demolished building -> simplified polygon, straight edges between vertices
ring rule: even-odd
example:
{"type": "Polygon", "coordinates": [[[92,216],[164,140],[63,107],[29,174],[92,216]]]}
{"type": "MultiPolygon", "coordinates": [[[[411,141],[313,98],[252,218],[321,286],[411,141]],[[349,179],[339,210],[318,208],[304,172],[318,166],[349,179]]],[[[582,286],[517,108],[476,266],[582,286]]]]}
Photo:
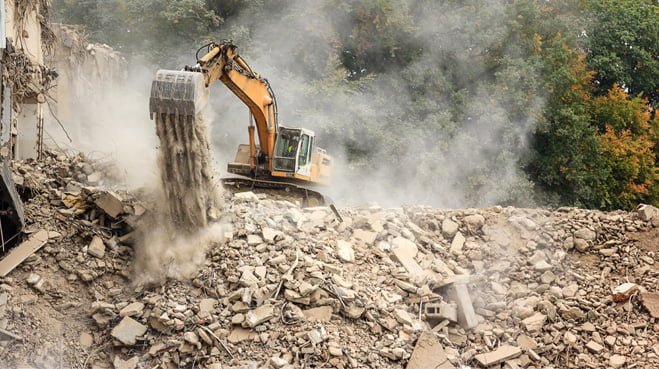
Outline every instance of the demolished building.
{"type": "Polygon", "coordinates": [[[0,175],[0,213],[2,217],[0,239],[2,247],[18,234],[25,222],[21,201],[8,167],[9,160],[41,159],[45,146],[62,147],[74,139],[82,140],[85,129],[82,121],[76,118],[76,111],[72,108],[85,98],[90,106],[105,98],[103,93],[112,89],[112,84],[126,79],[126,60],[108,46],[89,43],[76,26],[48,23],[50,8],[50,0],[0,0],[0,63],[2,70],[0,89],[0,175]]]}

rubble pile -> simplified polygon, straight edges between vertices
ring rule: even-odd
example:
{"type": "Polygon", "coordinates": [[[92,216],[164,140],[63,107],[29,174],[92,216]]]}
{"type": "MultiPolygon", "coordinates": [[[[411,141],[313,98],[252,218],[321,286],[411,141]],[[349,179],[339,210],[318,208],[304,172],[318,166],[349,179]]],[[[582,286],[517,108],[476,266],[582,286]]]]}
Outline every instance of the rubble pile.
{"type": "Polygon", "coordinates": [[[23,176],[22,187],[39,188],[26,205],[34,229],[46,229],[49,243],[0,282],[0,359],[15,366],[137,369],[142,368],[479,368],[656,368],[659,364],[659,297],[659,209],[644,205],[634,212],[604,212],[567,208],[553,210],[502,208],[450,210],[424,207],[339,209],[340,218],[327,207],[302,208],[291,202],[249,192],[225,193],[219,221],[229,227],[225,242],[212,247],[205,263],[191,280],[168,281],[160,285],[135,285],[130,236],[148,207],[127,195],[99,188],[101,179],[91,186],[97,169],[79,157],[69,159],[53,156],[40,166],[18,162],[13,169],[23,176]],[[3,332],[14,335],[3,342],[3,332]]]}

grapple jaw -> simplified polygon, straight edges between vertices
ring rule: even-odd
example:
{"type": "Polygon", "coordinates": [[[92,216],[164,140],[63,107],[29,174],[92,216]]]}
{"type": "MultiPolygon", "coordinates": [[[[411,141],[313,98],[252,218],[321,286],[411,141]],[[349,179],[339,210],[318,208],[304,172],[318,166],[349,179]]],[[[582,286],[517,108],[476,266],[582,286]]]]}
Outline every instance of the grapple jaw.
{"type": "Polygon", "coordinates": [[[159,70],[152,84],[149,106],[151,118],[156,114],[170,114],[190,116],[194,116],[204,108],[207,102],[208,96],[208,88],[206,88],[202,73],[196,72],[165,70],[159,70]]]}

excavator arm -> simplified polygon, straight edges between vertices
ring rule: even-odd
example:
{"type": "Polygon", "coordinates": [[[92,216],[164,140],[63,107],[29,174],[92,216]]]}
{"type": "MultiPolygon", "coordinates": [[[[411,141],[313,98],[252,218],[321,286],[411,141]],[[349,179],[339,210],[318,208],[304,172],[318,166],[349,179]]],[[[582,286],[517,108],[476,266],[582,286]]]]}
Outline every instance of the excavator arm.
{"type": "Polygon", "coordinates": [[[276,99],[268,81],[252,71],[250,67],[236,52],[237,47],[230,41],[225,41],[218,43],[212,43],[199,49],[197,55],[205,48],[207,52],[201,58],[197,57],[197,64],[193,66],[186,66],[184,71],[172,71],[162,70],[158,72],[152,86],[150,105],[150,114],[173,114],[193,117],[203,109],[208,96],[208,87],[219,80],[227,86],[248,108],[253,119],[256,127],[250,123],[248,128],[250,152],[249,165],[254,169],[259,161],[266,161],[267,168],[271,171],[277,128],[277,110],[276,99]],[[255,128],[258,135],[260,152],[258,154],[254,136],[255,128]]]}

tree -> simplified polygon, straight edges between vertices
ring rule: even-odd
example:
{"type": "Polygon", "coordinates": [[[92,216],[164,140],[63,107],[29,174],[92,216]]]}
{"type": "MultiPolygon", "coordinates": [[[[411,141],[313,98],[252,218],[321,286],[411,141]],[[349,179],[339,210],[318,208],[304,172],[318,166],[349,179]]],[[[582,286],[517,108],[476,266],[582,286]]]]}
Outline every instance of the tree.
{"type": "Polygon", "coordinates": [[[633,96],[641,93],[650,100],[653,105],[659,103],[659,74],[659,4],[654,0],[590,0],[587,14],[592,25],[588,31],[588,41],[586,46],[588,51],[588,67],[597,72],[595,78],[596,82],[595,86],[596,94],[605,96],[615,83],[623,87],[633,96]]]}
{"type": "Polygon", "coordinates": [[[601,154],[597,163],[606,177],[596,185],[596,195],[600,202],[600,207],[611,209],[618,208],[631,209],[640,202],[657,202],[657,183],[659,179],[659,170],[657,166],[655,153],[656,133],[659,129],[659,120],[652,118],[653,110],[648,104],[648,100],[638,95],[632,98],[619,86],[614,84],[606,96],[597,97],[592,104],[594,122],[600,130],[599,143],[601,154]]]}

